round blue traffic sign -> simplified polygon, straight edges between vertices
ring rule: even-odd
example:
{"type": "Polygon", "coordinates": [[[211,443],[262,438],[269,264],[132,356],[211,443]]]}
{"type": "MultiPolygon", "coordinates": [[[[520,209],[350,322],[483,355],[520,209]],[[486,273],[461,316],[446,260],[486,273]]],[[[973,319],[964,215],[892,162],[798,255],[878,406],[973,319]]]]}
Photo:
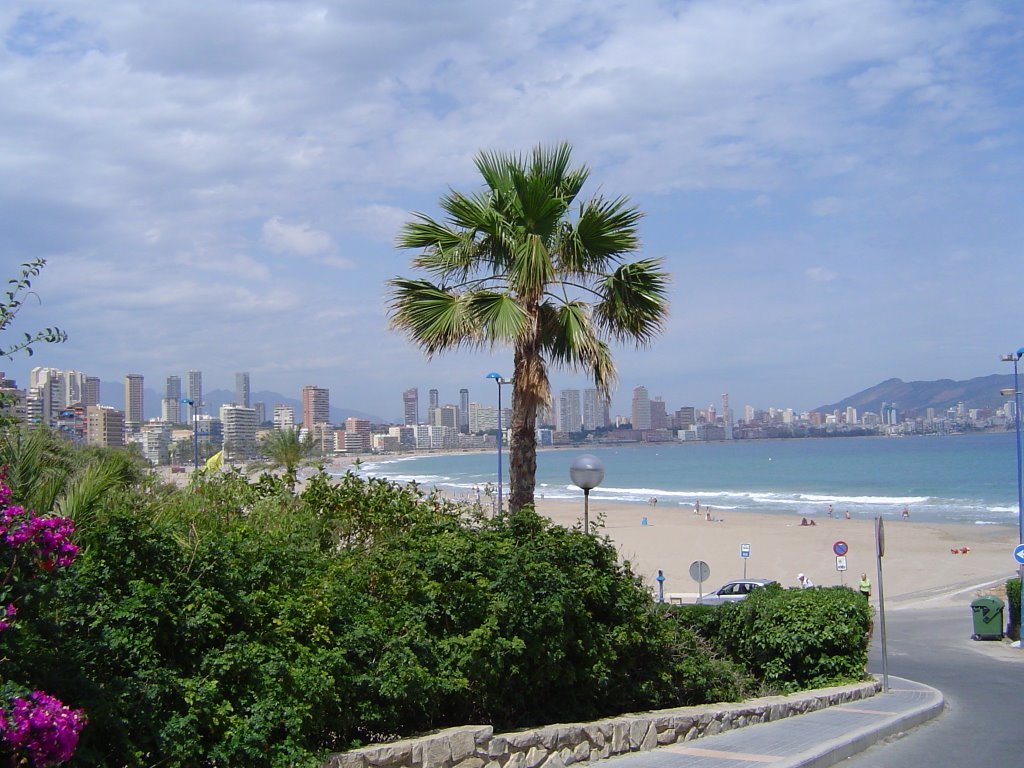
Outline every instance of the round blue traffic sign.
{"type": "Polygon", "coordinates": [[[845,556],[847,553],[849,548],[847,542],[840,540],[835,542],[833,546],[833,550],[834,554],[838,557],[845,556]]]}
{"type": "Polygon", "coordinates": [[[1024,566],[1024,543],[1016,547],[1013,554],[1016,561],[1024,566]]]}

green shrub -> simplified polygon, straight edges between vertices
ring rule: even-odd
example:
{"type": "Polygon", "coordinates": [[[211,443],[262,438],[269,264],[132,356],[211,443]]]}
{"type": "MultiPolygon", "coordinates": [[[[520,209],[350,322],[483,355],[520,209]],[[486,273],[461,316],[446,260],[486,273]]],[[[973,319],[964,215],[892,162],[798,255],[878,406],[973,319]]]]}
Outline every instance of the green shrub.
{"type": "Polygon", "coordinates": [[[1009,629],[1008,633],[1012,639],[1016,640],[1020,638],[1021,623],[1021,582],[1019,578],[1012,578],[1007,581],[1006,586],[1006,591],[1008,607],[1008,625],[1009,629]]]}
{"type": "Polygon", "coordinates": [[[745,666],[767,691],[789,692],[864,679],[872,609],[860,595],[846,587],[806,589],[756,589],[746,600],[721,607],[719,638],[713,644],[723,648],[730,659],[745,666]]]}

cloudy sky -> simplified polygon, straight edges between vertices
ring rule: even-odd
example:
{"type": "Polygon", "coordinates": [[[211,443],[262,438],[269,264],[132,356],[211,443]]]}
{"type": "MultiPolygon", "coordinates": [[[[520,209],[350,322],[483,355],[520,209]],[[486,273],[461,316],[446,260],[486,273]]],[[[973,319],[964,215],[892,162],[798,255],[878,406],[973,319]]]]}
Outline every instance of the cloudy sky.
{"type": "MultiPolygon", "coordinates": [[[[585,194],[627,195],[645,212],[642,255],[663,257],[673,277],[671,318],[665,333],[648,350],[619,349],[620,384],[612,411],[627,414],[632,386],[644,384],[670,406],[705,406],[729,391],[733,405],[811,409],[895,376],[908,380],[959,379],[1007,371],[999,356],[1024,344],[1021,260],[1024,243],[1024,6],[1017,3],[854,0],[405,1],[206,0],[6,0],[0,6],[0,264],[6,279],[31,257],[49,260],[32,300],[0,344],[8,347],[14,333],[56,323],[70,340],[0,364],[23,387],[33,364],[75,369],[115,382],[136,371],[158,390],[167,375],[202,369],[206,388],[232,388],[235,371],[251,371],[252,387],[296,396],[304,383],[331,388],[331,404],[397,419],[405,387],[438,388],[447,403],[465,386],[475,401],[495,401],[487,371],[511,374],[511,353],[447,355],[431,362],[387,325],[385,281],[408,270],[410,255],[394,249],[394,235],[412,210],[433,214],[448,187],[471,191],[479,185],[472,161],[479,149],[518,151],[567,139],[593,174],[585,194]]],[[[585,376],[555,373],[554,387],[586,386],[585,376]]]]}

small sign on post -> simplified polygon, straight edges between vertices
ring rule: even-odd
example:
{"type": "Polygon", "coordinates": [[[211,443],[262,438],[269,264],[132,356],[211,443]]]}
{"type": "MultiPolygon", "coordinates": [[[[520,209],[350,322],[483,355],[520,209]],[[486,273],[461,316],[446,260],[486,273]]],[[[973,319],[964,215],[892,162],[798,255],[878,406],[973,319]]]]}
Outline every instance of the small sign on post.
{"type": "Polygon", "coordinates": [[[745,579],[747,575],[747,559],[749,559],[751,546],[748,542],[741,544],[741,549],[740,553],[743,560],[743,564],[744,568],[743,573],[743,578],[745,579]]]}
{"type": "Polygon", "coordinates": [[[836,571],[843,572],[847,570],[847,560],[846,556],[836,556],[836,571]]]}

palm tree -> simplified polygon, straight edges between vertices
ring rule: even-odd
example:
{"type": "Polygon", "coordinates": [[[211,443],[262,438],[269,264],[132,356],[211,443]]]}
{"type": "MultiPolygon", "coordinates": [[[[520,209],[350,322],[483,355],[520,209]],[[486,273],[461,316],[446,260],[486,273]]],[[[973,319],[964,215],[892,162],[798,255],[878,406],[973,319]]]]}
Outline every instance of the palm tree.
{"type": "Polygon", "coordinates": [[[289,489],[293,491],[297,480],[297,470],[314,453],[315,447],[311,434],[307,434],[305,438],[300,438],[300,430],[296,428],[273,429],[261,440],[260,451],[270,460],[271,469],[284,468],[284,479],[288,483],[289,489]]]}
{"type": "Polygon", "coordinates": [[[451,191],[439,201],[446,217],[443,222],[416,212],[398,236],[398,247],[419,250],[412,263],[432,279],[397,277],[390,281],[391,324],[424,350],[428,358],[447,349],[512,347],[514,355],[512,432],[510,454],[510,510],[534,504],[536,462],[536,416],[538,407],[550,402],[548,365],[588,372],[606,400],[617,380],[609,343],[618,342],[650,343],[667,318],[667,275],[656,258],[627,262],[623,258],[639,249],[637,226],[642,214],[623,197],[609,199],[599,196],[578,203],[573,215],[574,203],[590,172],[586,167],[570,168],[571,148],[566,142],[552,148],[536,147],[530,157],[481,151],[475,162],[486,186],[471,195],[451,191]]]}

